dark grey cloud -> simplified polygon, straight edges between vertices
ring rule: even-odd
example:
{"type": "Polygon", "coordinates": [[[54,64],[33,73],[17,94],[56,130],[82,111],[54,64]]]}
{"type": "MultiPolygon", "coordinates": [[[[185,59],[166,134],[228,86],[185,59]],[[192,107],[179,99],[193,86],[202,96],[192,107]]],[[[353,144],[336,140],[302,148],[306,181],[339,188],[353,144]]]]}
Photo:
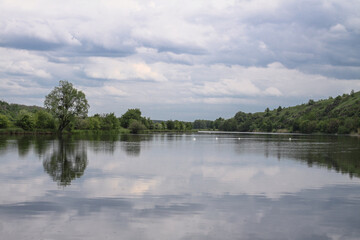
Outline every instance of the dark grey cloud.
{"type": "Polygon", "coordinates": [[[167,43],[169,44],[152,45],[149,45],[150,47],[155,48],[160,52],[171,52],[177,54],[182,54],[201,55],[205,55],[207,52],[207,50],[203,48],[194,46],[187,46],[175,45],[171,43],[167,43]]]}
{"type": "MultiPolygon", "coordinates": [[[[217,33],[222,36],[230,36],[229,41],[219,48],[214,47],[208,60],[212,63],[238,64],[246,66],[264,66],[273,62],[280,62],[285,66],[291,68],[305,69],[313,73],[324,73],[310,67],[315,64],[320,65],[343,66],[359,66],[360,38],[359,32],[349,28],[347,23],[350,18],[356,16],[356,13],[349,11],[347,4],[335,3],[330,3],[328,7],[324,1],[291,1],[282,3],[274,9],[263,10],[258,5],[259,11],[252,14],[247,13],[241,2],[226,12],[229,15],[220,17],[207,14],[198,18],[194,17],[188,21],[211,25],[215,28],[217,33]]],[[[337,74],[336,77],[348,79],[350,77],[337,74]]],[[[360,77],[354,73],[350,76],[360,77]]],[[[335,76],[329,73],[325,76],[335,76]]]]}
{"type": "MultiPolygon", "coordinates": [[[[135,17],[129,20],[130,26],[121,25],[117,28],[107,28],[102,36],[84,34],[79,26],[76,30],[72,25],[67,34],[73,35],[78,44],[74,44],[68,38],[61,39],[48,36],[47,38],[37,32],[31,35],[28,31],[22,32],[20,27],[2,35],[0,46],[23,49],[45,51],[53,50],[53,54],[61,54],[67,56],[91,56],[124,57],[134,55],[136,47],[148,47],[156,49],[158,53],[167,52],[178,54],[201,55],[207,56],[201,61],[209,63],[239,64],[245,66],[265,66],[270,63],[278,61],[287,67],[307,69],[316,72],[310,65],[316,64],[338,66],[358,66],[360,62],[359,51],[360,51],[359,32],[346,27],[348,19],[356,15],[350,10],[348,4],[334,2],[328,3],[321,1],[293,1],[281,3],[277,7],[266,9],[255,5],[256,9],[250,9],[241,1],[229,8],[210,14],[203,11],[194,12],[184,19],[189,25],[210,27],[216,34],[202,45],[196,44],[196,38],[201,35],[187,36],[188,41],[182,43],[174,41],[174,37],[167,32],[161,32],[161,35],[145,35],[133,34],[131,29],[144,28],[138,21],[152,22],[151,17],[144,12],[142,17],[135,17]],[[343,26],[345,32],[331,33],[331,28],[337,25],[343,26]],[[223,38],[228,40],[216,40],[215,38],[223,38]]],[[[51,24],[41,21],[37,21],[24,25],[33,27],[35,31],[39,31],[36,24],[50,28],[51,24]]],[[[80,25],[84,24],[89,29],[89,19],[82,22],[80,16],[75,22],[80,25]]],[[[95,32],[101,32],[100,29],[103,25],[94,26],[95,32]]],[[[151,31],[154,26],[150,24],[144,30],[151,31]]],[[[61,29],[72,23],[65,21],[65,25],[61,29]]],[[[187,28],[179,28],[178,31],[182,31],[187,28]]],[[[185,36],[192,33],[183,32],[185,36]]],[[[26,24],[21,21],[17,24],[26,24]]],[[[163,24],[167,24],[165,18],[163,24]]],[[[175,31],[178,26],[174,25],[175,31]]]]}
{"type": "Polygon", "coordinates": [[[7,36],[6,38],[2,38],[0,41],[0,46],[3,47],[19,49],[33,50],[40,51],[53,51],[60,48],[64,46],[63,44],[50,42],[46,41],[36,38],[26,36],[22,36],[20,35],[18,36],[7,36]]]}

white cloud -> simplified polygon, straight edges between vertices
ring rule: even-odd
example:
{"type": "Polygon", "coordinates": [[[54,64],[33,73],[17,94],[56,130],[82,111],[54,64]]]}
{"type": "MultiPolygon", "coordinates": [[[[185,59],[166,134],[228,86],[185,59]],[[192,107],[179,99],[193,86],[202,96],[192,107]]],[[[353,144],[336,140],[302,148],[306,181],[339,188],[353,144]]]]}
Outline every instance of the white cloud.
{"type": "Polygon", "coordinates": [[[47,64],[47,59],[41,56],[35,55],[28,51],[24,50],[16,50],[12,49],[0,48],[0,71],[3,73],[19,74],[24,75],[34,76],[42,78],[48,79],[52,77],[50,73],[45,69],[47,64]]]}
{"type": "Polygon", "coordinates": [[[281,96],[282,94],[278,89],[273,87],[270,87],[268,88],[263,92],[267,95],[274,96],[281,96]]]}
{"type": "Polygon", "coordinates": [[[143,80],[150,81],[162,82],[167,80],[163,75],[153,70],[150,66],[143,62],[134,61],[130,60],[116,59],[99,57],[97,58],[91,58],[89,64],[86,64],[84,71],[87,76],[93,78],[97,78],[119,80],[124,80],[139,79],[143,80]]]}
{"type": "Polygon", "coordinates": [[[330,31],[335,32],[347,32],[346,28],[341,24],[337,24],[333,26],[330,28],[330,31]]]}
{"type": "Polygon", "coordinates": [[[225,97],[232,96],[243,96],[256,97],[260,96],[295,97],[318,96],[335,95],[344,92],[349,92],[352,88],[359,89],[360,85],[360,80],[340,80],[333,78],[328,78],[320,75],[306,74],[294,69],[288,69],[280,63],[276,62],[264,67],[251,67],[247,68],[239,66],[209,66],[207,72],[210,73],[202,78],[210,80],[215,68],[215,75],[226,75],[234,79],[214,79],[211,81],[204,81],[203,84],[195,85],[192,91],[197,94],[205,96],[221,96],[225,97]]]}
{"type": "Polygon", "coordinates": [[[30,95],[39,94],[43,93],[43,94],[47,93],[48,89],[42,87],[31,81],[25,80],[19,80],[15,81],[8,79],[2,79],[0,82],[0,91],[2,96],[18,96],[16,97],[30,95]]]}
{"type": "Polygon", "coordinates": [[[19,37],[23,38],[28,41],[31,41],[31,39],[38,39],[42,41],[57,44],[62,44],[78,46],[82,44],[73,36],[73,35],[69,33],[65,27],[58,22],[49,21],[45,21],[40,19],[36,19],[29,21],[16,19],[13,19],[3,22],[1,32],[10,40],[8,41],[14,40],[19,37]]]}
{"type": "Polygon", "coordinates": [[[106,93],[111,94],[109,95],[121,96],[126,95],[126,93],[120,89],[112,86],[104,86],[103,89],[105,92],[106,93]]]}
{"type": "Polygon", "coordinates": [[[195,87],[192,91],[195,93],[201,94],[205,96],[231,96],[240,95],[253,96],[261,92],[260,91],[251,81],[250,81],[246,79],[239,79],[241,80],[233,79],[222,79],[217,82],[205,82],[203,86],[201,87],[195,87]]]}
{"type": "Polygon", "coordinates": [[[114,84],[110,85],[106,83],[102,86],[98,87],[99,86],[93,87],[83,87],[82,89],[86,95],[93,103],[98,102],[105,98],[110,99],[114,97],[123,97],[128,95],[122,86],[121,86],[114,84]]]}

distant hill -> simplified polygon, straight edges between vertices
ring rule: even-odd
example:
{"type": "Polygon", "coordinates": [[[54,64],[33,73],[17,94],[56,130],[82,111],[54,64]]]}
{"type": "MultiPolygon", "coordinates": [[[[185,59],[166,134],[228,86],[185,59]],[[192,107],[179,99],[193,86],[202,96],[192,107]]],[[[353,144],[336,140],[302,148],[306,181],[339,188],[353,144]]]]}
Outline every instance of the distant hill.
{"type": "Polygon", "coordinates": [[[305,104],[284,108],[280,106],[276,109],[271,110],[267,108],[264,112],[252,113],[245,113],[240,111],[232,118],[226,120],[221,118],[214,121],[198,120],[194,121],[194,128],[212,128],[227,131],[256,132],[260,131],[265,132],[290,132],[313,133],[317,132],[322,133],[336,133],[343,134],[356,133],[360,132],[360,92],[353,92],[344,95],[317,101],[310,100],[305,104]]]}
{"type": "Polygon", "coordinates": [[[34,113],[44,108],[37,106],[29,106],[18,104],[10,104],[4,101],[0,101],[0,114],[6,115],[11,121],[15,120],[21,110],[25,110],[29,112],[34,113]]]}

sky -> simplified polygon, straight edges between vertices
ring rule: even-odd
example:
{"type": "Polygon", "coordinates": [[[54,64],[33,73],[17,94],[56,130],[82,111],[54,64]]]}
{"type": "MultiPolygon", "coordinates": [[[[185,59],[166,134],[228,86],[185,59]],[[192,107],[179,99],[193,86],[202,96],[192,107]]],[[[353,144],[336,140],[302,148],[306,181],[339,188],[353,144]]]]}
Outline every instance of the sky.
{"type": "Polygon", "coordinates": [[[157,120],[173,119],[188,121],[199,119],[213,120],[219,117],[230,118],[237,112],[258,112],[268,108],[285,107],[305,103],[310,99],[318,100],[360,90],[360,0],[306,0],[302,1],[290,0],[198,0],[194,1],[160,0],[151,1],[129,0],[67,0],[59,1],[37,0],[0,0],[0,99],[7,102],[42,106],[46,95],[63,80],[73,83],[74,87],[84,92],[90,105],[89,114],[114,112],[118,117],[131,108],[140,108],[144,116],[157,120]]]}

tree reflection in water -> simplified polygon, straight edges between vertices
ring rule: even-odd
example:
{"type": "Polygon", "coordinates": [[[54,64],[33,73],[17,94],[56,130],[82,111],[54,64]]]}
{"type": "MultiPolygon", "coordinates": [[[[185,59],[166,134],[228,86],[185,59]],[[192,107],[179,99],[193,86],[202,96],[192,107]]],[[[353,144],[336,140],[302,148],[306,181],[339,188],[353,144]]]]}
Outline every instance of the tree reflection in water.
{"type": "Polygon", "coordinates": [[[141,142],[143,141],[147,141],[149,140],[149,136],[145,135],[137,135],[127,134],[125,135],[121,135],[120,138],[121,143],[122,141],[121,149],[125,151],[128,156],[139,156],[141,152],[141,142]]]}
{"type": "Polygon", "coordinates": [[[53,178],[53,181],[57,182],[61,186],[66,186],[70,185],[72,180],[79,178],[83,175],[88,163],[87,157],[86,148],[83,141],[78,141],[74,142],[69,139],[60,139],[54,142],[55,145],[52,153],[48,156],[44,158],[43,163],[44,170],[53,178]]]}

